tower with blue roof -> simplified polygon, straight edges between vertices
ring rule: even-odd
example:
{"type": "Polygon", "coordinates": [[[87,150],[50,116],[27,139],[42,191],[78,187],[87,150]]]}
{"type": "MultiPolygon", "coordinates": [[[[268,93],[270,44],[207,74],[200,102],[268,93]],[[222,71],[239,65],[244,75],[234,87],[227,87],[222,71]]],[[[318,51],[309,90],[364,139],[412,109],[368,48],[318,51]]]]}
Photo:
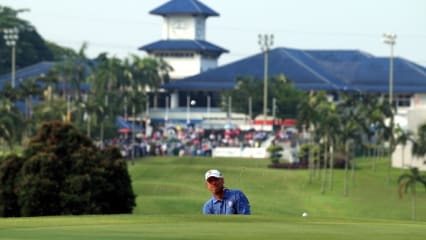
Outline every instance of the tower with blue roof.
{"type": "Polygon", "coordinates": [[[218,64],[218,59],[222,53],[229,52],[226,49],[206,41],[206,21],[208,17],[215,16],[219,16],[219,14],[204,4],[196,0],[172,0],[150,11],[150,14],[162,16],[164,20],[162,28],[162,40],[157,41],[138,48],[145,51],[151,56],[163,58],[174,70],[169,73],[172,80],[176,80],[195,75],[213,68],[216,68],[218,64]]]}

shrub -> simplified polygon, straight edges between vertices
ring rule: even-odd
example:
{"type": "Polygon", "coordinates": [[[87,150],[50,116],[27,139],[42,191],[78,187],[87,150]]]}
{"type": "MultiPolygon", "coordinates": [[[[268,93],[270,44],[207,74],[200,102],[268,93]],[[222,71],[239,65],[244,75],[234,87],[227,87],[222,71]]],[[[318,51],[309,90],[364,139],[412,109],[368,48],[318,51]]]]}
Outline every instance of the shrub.
{"type": "Polygon", "coordinates": [[[0,163],[0,216],[9,217],[20,216],[20,208],[18,204],[17,192],[20,190],[16,188],[18,173],[23,165],[24,159],[16,155],[12,154],[5,157],[0,163]]]}
{"type": "Polygon", "coordinates": [[[282,156],[281,151],[284,149],[281,146],[273,144],[267,148],[267,150],[270,154],[270,159],[273,164],[278,163],[279,163],[279,161],[282,156]]]}
{"type": "Polygon", "coordinates": [[[126,163],[122,158],[118,149],[110,148],[102,151],[95,147],[91,140],[71,125],[55,121],[43,124],[37,133],[30,141],[28,147],[24,149],[22,158],[12,157],[0,164],[0,200],[1,216],[30,216],[76,214],[92,214],[131,213],[135,205],[135,199],[126,163]]]}

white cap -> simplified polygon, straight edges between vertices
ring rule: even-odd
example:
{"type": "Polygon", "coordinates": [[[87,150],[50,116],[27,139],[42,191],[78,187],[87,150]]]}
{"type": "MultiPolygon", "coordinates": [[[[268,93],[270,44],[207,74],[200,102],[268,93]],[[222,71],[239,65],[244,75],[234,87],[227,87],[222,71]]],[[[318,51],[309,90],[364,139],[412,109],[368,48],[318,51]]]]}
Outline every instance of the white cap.
{"type": "Polygon", "coordinates": [[[205,180],[206,180],[211,177],[219,178],[223,178],[223,177],[220,171],[215,169],[210,169],[212,170],[208,170],[205,174],[205,180]]]}

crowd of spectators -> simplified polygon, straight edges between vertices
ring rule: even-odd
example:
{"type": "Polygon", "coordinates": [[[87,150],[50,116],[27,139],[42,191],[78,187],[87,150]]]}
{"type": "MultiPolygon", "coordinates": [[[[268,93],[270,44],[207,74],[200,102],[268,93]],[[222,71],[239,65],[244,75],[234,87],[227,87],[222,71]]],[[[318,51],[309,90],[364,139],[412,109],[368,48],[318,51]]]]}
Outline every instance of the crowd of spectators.
{"type": "Polygon", "coordinates": [[[264,131],[257,131],[253,129],[243,131],[237,128],[229,129],[213,129],[209,130],[196,127],[163,127],[157,128],[148,136],[142,133],[138,133],[134,135],[127,133],[122,134],[116,138],[105,141],[104,145],[114,145],[120,148],[122,155],[127,158],[131,158],[149,156],[164,156],[168,155],[173,156],[212,156],[212,150],[216,147],[260,147],[262,142],[267,139],[268,133],[264,131]]]}

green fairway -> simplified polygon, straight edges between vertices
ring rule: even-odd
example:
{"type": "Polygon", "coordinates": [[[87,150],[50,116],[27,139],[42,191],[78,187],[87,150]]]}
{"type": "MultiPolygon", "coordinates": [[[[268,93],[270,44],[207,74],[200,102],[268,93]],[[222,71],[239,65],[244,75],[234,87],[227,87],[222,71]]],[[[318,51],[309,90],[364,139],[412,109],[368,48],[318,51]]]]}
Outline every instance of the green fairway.
{"type": "Polygon", "coordinates": [[[268,160],[250,159],[180,158],[144,158],[136,161],[134,165],[128,164],[137,198],[137,205],[133,215],[80,216],[20,218],[0,219],[0,239],[148,239],[349,239],[426,239],[426,192],[422,186],[418,186],[417,207],[417,221],[411,221],[411,199],[409,195],[402,199],[398,197],[396,180],[402,170],[392,169],[392,182],[387,182],[386,161],[378,161],[377,170],[373,172],[370,161],[362,160],[358,163],[354,178],[349,173],[349,196],[343,196],[344,170],[335,170],[333,190],[328,184],[324,195],[320,193],[321,175],[315,176],[313,184],[308,184],[308,170],[279,170],[267,168],[268,160]],[[201,212],[202,204],[211,196],[204,184],[204,172],[210,168],[219,168],[225,176],[225,185],[243,190],[250,199],[253,216],[203,216],[201,212]],[[301,216],[304,211],[309,214],[306,219],[301,216]]]}
{"type": "Polygon", "coordinates": [[[16,219],[7,219],[1,220],[0,231],[0,239],[23,239],[40,240],[53,239],[57,240],[112,239],[218,239],[222,238],[227,239],[355,239],[374,239],[378,240],[405,239],[424,239],[426,224],[417,222],[384,221],[310,218],[311,219],[257,216],[231,216],[155,215],[139,216],[93,216],[71,217],[51,217],[16,219]]]}

